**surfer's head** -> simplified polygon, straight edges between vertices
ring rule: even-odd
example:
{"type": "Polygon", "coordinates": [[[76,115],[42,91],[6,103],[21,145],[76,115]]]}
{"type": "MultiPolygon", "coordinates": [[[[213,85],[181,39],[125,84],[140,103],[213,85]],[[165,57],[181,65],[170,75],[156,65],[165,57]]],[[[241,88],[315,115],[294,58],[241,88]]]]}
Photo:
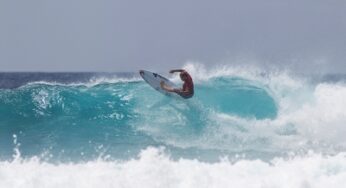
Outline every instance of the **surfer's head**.
{"type": "Polygon", "coordinates": [[[180,73],[180,77],[182,81],[185,81],[186,80],[188,76],[187,77],[187,72],[184,71],[180,73]]]}

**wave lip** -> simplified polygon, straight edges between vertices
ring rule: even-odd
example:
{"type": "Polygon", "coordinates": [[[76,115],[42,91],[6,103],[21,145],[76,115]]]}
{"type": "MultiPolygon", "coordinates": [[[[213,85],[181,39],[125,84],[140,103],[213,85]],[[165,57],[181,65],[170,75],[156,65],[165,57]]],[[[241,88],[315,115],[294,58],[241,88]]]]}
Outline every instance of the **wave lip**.
{"type": "Polygon", "coordinates": [[[54,72],[50,73],[38,72],[6,72],[4,73],[0,73],[0,89],[12,89],[20,87],[24,87],[28,85],[40,85],[38,84],[47,85],[74,86],[84,86],[91,87],[96,85],[108,83],[131,82],[139,81],[140,80],[138,75],[134,73],[105,73],[83,72],[54,72]]]}

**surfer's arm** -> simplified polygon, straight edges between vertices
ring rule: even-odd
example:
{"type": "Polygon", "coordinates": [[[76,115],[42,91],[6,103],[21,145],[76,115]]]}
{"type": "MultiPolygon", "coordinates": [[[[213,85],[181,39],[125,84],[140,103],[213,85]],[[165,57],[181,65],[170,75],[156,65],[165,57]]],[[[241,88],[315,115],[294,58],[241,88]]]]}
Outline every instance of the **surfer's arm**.
{"type": "Polygon", "coordinates": [[[169,71],[171,72],[169,73],[182,72],[187,72],[183,69],[174,69],[169,71]]]}
{"type": "Polygon", "coordinates": [[[190,93],[191,92],[187,89],[188,90],[178,89],[174,89],[174,91],[172,91],[180,95],[189,95],[190,93]]]}
{"type": "Polygon", "coordinates": [[[163,89],[169,92],[174,92],[180,95],[188,95],[190,94],[190,90],[188,89],[185,90],[181,89],[172,88],[168,86],[163,82],[165,81],[161,81],[160,84],[162,89],[163,89]]]}
{"type": "Polygon", "coordinates": [[[161,88],[169,92],[176,92],[176,89],[170,87],[165,84],[164,81],[161,81],[160,84],[161,88]]]}

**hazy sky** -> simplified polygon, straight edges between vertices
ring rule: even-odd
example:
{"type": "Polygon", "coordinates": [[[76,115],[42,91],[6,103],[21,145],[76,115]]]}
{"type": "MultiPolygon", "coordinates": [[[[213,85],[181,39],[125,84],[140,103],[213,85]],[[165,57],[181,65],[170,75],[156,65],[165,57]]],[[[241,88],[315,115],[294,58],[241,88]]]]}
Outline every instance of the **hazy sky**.
{"type": "Polygon", "coordinates": [[[0,71],[135,71],[142,68],[160,70],[181,66],[190,60],[200,62],[209,66],[216,64],[233,64],[241,62],[254,61],[264,65],[287,66],[306,71],[319,71],[346,72],[346,0],[197,0],[137,0],[0,0],[0,71]]]}

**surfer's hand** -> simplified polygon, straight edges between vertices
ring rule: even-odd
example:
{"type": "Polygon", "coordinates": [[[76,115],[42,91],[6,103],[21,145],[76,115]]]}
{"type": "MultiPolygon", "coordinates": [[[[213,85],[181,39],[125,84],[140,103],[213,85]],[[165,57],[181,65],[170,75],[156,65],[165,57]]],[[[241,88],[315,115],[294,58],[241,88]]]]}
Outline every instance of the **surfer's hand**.
{"type": "Polygon", "coordinates": [[[174,70],[170,70],[169,73],[171,73],[171,74],[175,72],[174,70]]]}
{"type": "Polygon", "coordinates": [[[165,85],[164,81],[161,81],[160,84],[161,88],[165,89],[164,88],[164,83],[165,85]]]}

